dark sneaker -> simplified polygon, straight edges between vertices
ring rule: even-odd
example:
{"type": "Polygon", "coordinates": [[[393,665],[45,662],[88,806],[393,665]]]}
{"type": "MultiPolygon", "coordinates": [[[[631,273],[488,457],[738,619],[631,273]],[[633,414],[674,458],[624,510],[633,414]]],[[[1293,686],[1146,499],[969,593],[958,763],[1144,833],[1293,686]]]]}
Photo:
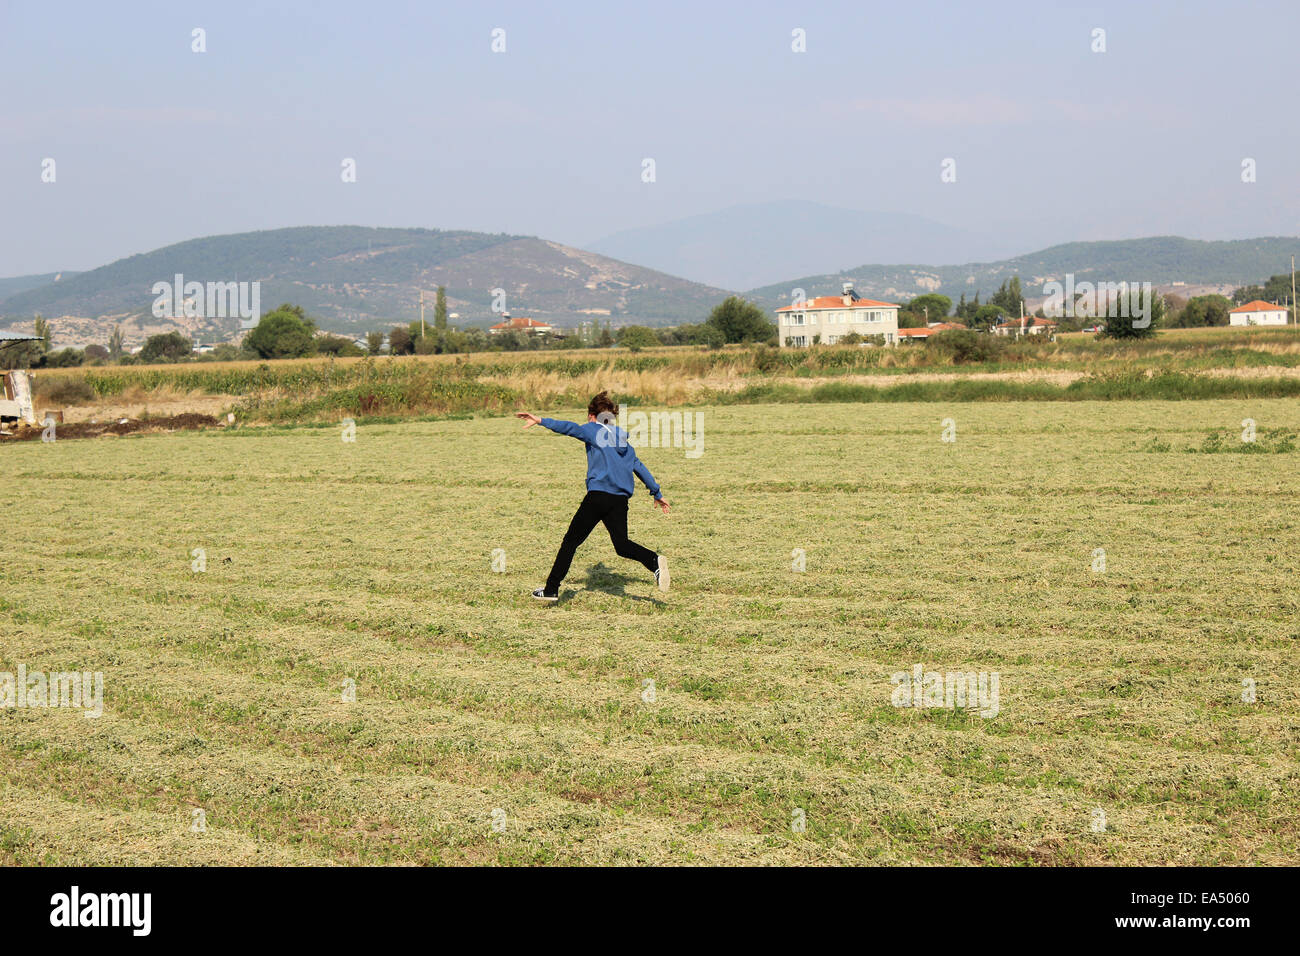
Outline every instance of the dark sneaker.
{"type": "Polygon", "coordinates": [[[668,593],[670,586],[670,576],[666,557],[662,555],[657,555],[657,560],[658,566],[655,572],[655,578],[658,588],[661,592],[668,593]]]}
{"type": "Polygon", "coordinates": [[[558,594],[549,594],[545,593],[544,588],[538,588],[532,592],[532,597],[540,601],[553,602],[558,602],[558,594]]]}

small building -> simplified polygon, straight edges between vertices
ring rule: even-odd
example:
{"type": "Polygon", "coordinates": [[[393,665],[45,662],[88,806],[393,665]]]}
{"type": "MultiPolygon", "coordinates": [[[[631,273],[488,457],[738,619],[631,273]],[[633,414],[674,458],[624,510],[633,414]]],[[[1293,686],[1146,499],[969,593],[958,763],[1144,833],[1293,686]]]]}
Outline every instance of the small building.
{"type": "Polygon", "coordinates": [[[895,345],[898,340],[898,304],[862,298],[854,291],[852,282],[844,282],[841,296],[820,296],[776,310],[778,319],[778,340],[780,346],[804,347],[815,343],[835,344],[847,334],[856,333],[861,336],[881,336],[886,344],[895,345]]]}
{"type": "Polygon", "coordinates": [[[966,330],[967,326],[961,323],[953,322],[931,322],[926,327],[916,328],[902,328],[898,330],[898,338],[899,342],[914,341],[922,341],[935,334],[946,331],[955,330],[966,330]]]}
{"type": "Polygon", "coordinates": [[[1287,325],[1287,311],[1285,307],[1259,300],[1254,300],[1231,310],[1229,316],[1229,324],[1233,326],[1266,325],[1287,325]]]}
{"type": "Polygon", "coordinates": [[[550,334],[555,332],[555,327],[550,324],[522,316],[518,317],[510,317],[507,312],[504,321],[490,327],[488,331],[490,335],[501,334],[507,332],[518,332],[526,334],[550,334]]]}
{"type": "Polygon", "coordinates": [[[1034,335],[1051,334],[1056,331],[1058,323],[1052,320],[1035,316],[1025,316],[1019,319],[1007,319],[990,329],[995,335],[1020,337],[1024,335],[1034,335]]]}

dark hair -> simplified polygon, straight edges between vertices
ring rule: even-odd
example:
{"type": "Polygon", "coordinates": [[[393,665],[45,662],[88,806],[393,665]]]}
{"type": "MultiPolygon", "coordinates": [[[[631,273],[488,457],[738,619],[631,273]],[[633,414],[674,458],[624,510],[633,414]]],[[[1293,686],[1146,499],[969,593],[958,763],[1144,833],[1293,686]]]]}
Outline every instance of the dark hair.
{"type": "Polygon", "coordinates": [[[615,416],[617,411],[614,403],[609,396],[607,391],[603,391],[591,399],[587,409],[589,416],[599,418],[604,412],[611,416],[615,416]]]}

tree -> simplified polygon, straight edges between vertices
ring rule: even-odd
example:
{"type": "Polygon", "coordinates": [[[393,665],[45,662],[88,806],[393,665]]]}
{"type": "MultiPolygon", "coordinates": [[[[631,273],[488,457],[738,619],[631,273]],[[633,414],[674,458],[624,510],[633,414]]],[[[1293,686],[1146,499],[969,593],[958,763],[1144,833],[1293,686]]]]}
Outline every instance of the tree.
{"type": "Polygon", "coordinates": [[[721,349],[726,343],[725,336],[719,327],[710,323],[705,323],[698,327],[697,342],[713,350],[721,349]]]}
{"type": "Polygon", "coordinates": [[[978,290],[972,302],[966,302],[965,293],[962,294],[961,301],[957,309],[956,318],[960,321],[966,324],[970,324],[981,307],[978,290]]]}
{"type": "Polygon", "coordinates": [[[120,325],[115,327],[109,339],[108,350],[110,357],[114,359],[119,359],[124,353],[124,337],[120,325]]]}
{"type": "Polygon", "coordinates": [[[598,347],[605,348],[611,347],[614,343],[614,340],[610,328],[608,319],[600,334],[598,341],[598,347]]]}
{"type": "Polygon", "coordinates": [[[63,368],[80,366],[84,363],[85,355],[83,351],[75,348],[65,348],[60,350],[46,353],[41,364],[44,368],[63,368]]]}
{"type": "Polygon", "coordinates": [[[161,362],[175,362],[192,354],[192,342],[177,331],[149,336],[139,354],[139,359],[142,363],[149,364],[161,362]]]}
{"type": "Polygon", "coordinates": [[[765,312],[757,305],[737,296],[730,296],[713,309],[706,324],[714,326],[722,333],[725,343],[753,342],[768,342],[776,336],[776,327],[768,318],[765,312]]]}
{"type": "Polygon", "coordinates": [[[1257,300],[1261,300],[1265,298],[1265,291],[1263,286],[1259,285],[1240,286],[1233,292],[1232,301],[1235,305],[1240,305],[1257,300]]]}
{"type": "Polygon", "coordinates": [[[52,333],[52,328],[47,320],[38,313],[35,316],[35,334],[41,341],[46,352],[51,349],[52,333]]]}
{"type": "Polygon", "coordinates": [[[435,328],[441,331],[446,331],[448,315],[445,286],[439,285],[436,292],[435,317],[435,328]]]}
{"type": "Polygon", "coordinates": [[[355,357],[364,354],[351,338],[333,335],[323,335],[316,338],[316,348],[319,353],[343,357],[355,357]]]}
{"type": "Polygon", "coordinates": [[[647,327],[638,325],[630,325],[620,329],[617,336],[618,345],[625,347],[634,352],[639,351],[644,348],[658,346],[660,342],[659,338],[653,330],[647,327]]]}
{"type": "Polygon", "coordinates": [[[405,327],[395,325],[390,331],[388,337],[390,354],[397,355],[413,354],[414,348],[411,335],[405,327]]]}
{"type": "Polygon", "coordinates": [[[1008,347],[1007,340],[997,336],[981,334],[971,330],[956,329],[943,331],[928,337],[925,341],[926,351],[933,350],[949,357],[953,364],[981,363],[995,361],[1008,347]]]}
{"type": "Polygon", "coordinates": [[[1021,316],[1024,304],[1019,277],[1015,276],[1008,280],[1003,282],[998,291],[990,299],[990,304],[999,307],[1004,315],[1012,319],[1017,319],[1021,316]]]}
{"type": "Polygon", "coordinates": [[[987,329],[1001,321],[1004,316],[1003,310],[997,305],[991,303],[976,307],[967,324],[973,329],[987,329]]]}
{"type": "Polygon", "coordinates": [[[262,359],[292,358],[313,355],[317,349],[314,339],[315,324],[304,313],[300,307],[285,304],[263,315],[258,324],[246,337],[244,344],[262,359]]]}
{"type": "Polygon", "coordinates": [[[1172,317],[1169,324],[1173,327],[1185,328],[1228,325],[1230,318],[1231,302],[1223,296],[1213,294],[1191,298],[1183,308],[1172,317]]]}
{"type": "Polygon", "coordinates": [[[89,344],[84,351],[85,357],[87,361],[102,362],[110,359],[110,352],[108,348],[98,344],[89,344]]]}
{"type": "Polygon", "coordinates": [[[39,340],[32,341],[20,341],[0,346],[0,369],[27,369],[39,366],[46,353],[43,343],[39,340]]]}
{"type": "Polygon", "coordinates": [[[234,361],[249,358],[248,353],[242,353],[238,346],[228,342],[216,344],[210,353],[199,356],[199,361],[234,361]]]}
{"type": "Polygon", "coordinates": [[[366,334],[367,352],[371,355],[377,355],[381,353],[384,345],[385,337],[383,331],[371,331],[366,334]]]}
{"type": "MultiPolygon", "coordinates": [[[[1131,296],[1122,296],[1126,309],[1115,308],[1115,312],[1126,311],[1129,315],[1122,315],[1097,317],[1105,322],[1099,337],[1119,339],[1138,339],[1151,337],[1164,318],[1164,299],[1152,289],[1143,290],[1134,287],[1131,296]]],[[[1108,305],[1106,312],[1111,311],[1108,305]]]]}
{"type": "Polygon", "coordinates": [[[1240,287],[1233,293],[1232,300],[1235,305],[1241,305],[1252,301],[1261,300],[1279,304],[1291,298],[1291,278],[1290,273],[1285,273],[1272,276],[1262,285],[1253,285],[1240,287]]]}
{"type": "Polygon", "coordinates": [[[941,321],[947,317],[952,308],[952,302],[949,297],[934,293],[919,295],[904,307],[913,314],[918,314],[922,317],[923,323],[941,321]]]}

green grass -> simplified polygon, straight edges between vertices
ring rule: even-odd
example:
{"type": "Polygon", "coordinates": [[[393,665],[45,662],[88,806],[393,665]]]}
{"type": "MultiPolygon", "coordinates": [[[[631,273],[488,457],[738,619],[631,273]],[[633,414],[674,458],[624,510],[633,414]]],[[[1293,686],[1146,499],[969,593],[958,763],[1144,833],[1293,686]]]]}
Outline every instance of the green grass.
{"type": "Polygon", "coordinates": [[[347,445],[336,428],[252,429],[3,446],[0,455],[16,496],[0,572],[0,670],[103,670],[106,713],[93,721],[72,710],[0,710],[0,863],[632,863],[1281,864],[1300,858],[1300,663],[1300,541],[1294,399],[1204,401],[750,405],[704,407],[704,456],[643,448],[674,509],[664,518],[638,495],[630,515],[632,537],[673,556],[674,592],[661,598],[641,568],[618,558],[599,530],[579,552],[559,606],[531,602],[580,494],[584,459],[577,443],[502,418],[364,424],[347,445]],[[921,663],[926,669],[998,672],[1000,714],[892,707],[891,675],[921,663]],[[1256,421],[1262,454],[1186,453],[1229,451],[1246,418],[1256,421]],[[191,549],[206,548],[207,572],[191,572],[191,549]],[[191,833],[192,809],[205,811],[207,832],[191,833]],[[495,548],[508,556],[504,574],[489,569],[495,548]],[[343,680],[356,681],[356,703],[341,701],[343,680]],[[1243,679],[1256,682],[1257,702],[1242,702],[1243,679]],[[1095,809],[1105,810],[1107,831],[1090,831],[1095,809]],[[805,811],[806,831],[791,832],[794,810],[805,811]],[[806,572],[792,570],[793,550],[806,552],[806,572]],[[1106,572],[1091,570],[1097,548],[1106,550],[1106,572]],[[939,440],[951,417],[957,441],[939,440]]]}

